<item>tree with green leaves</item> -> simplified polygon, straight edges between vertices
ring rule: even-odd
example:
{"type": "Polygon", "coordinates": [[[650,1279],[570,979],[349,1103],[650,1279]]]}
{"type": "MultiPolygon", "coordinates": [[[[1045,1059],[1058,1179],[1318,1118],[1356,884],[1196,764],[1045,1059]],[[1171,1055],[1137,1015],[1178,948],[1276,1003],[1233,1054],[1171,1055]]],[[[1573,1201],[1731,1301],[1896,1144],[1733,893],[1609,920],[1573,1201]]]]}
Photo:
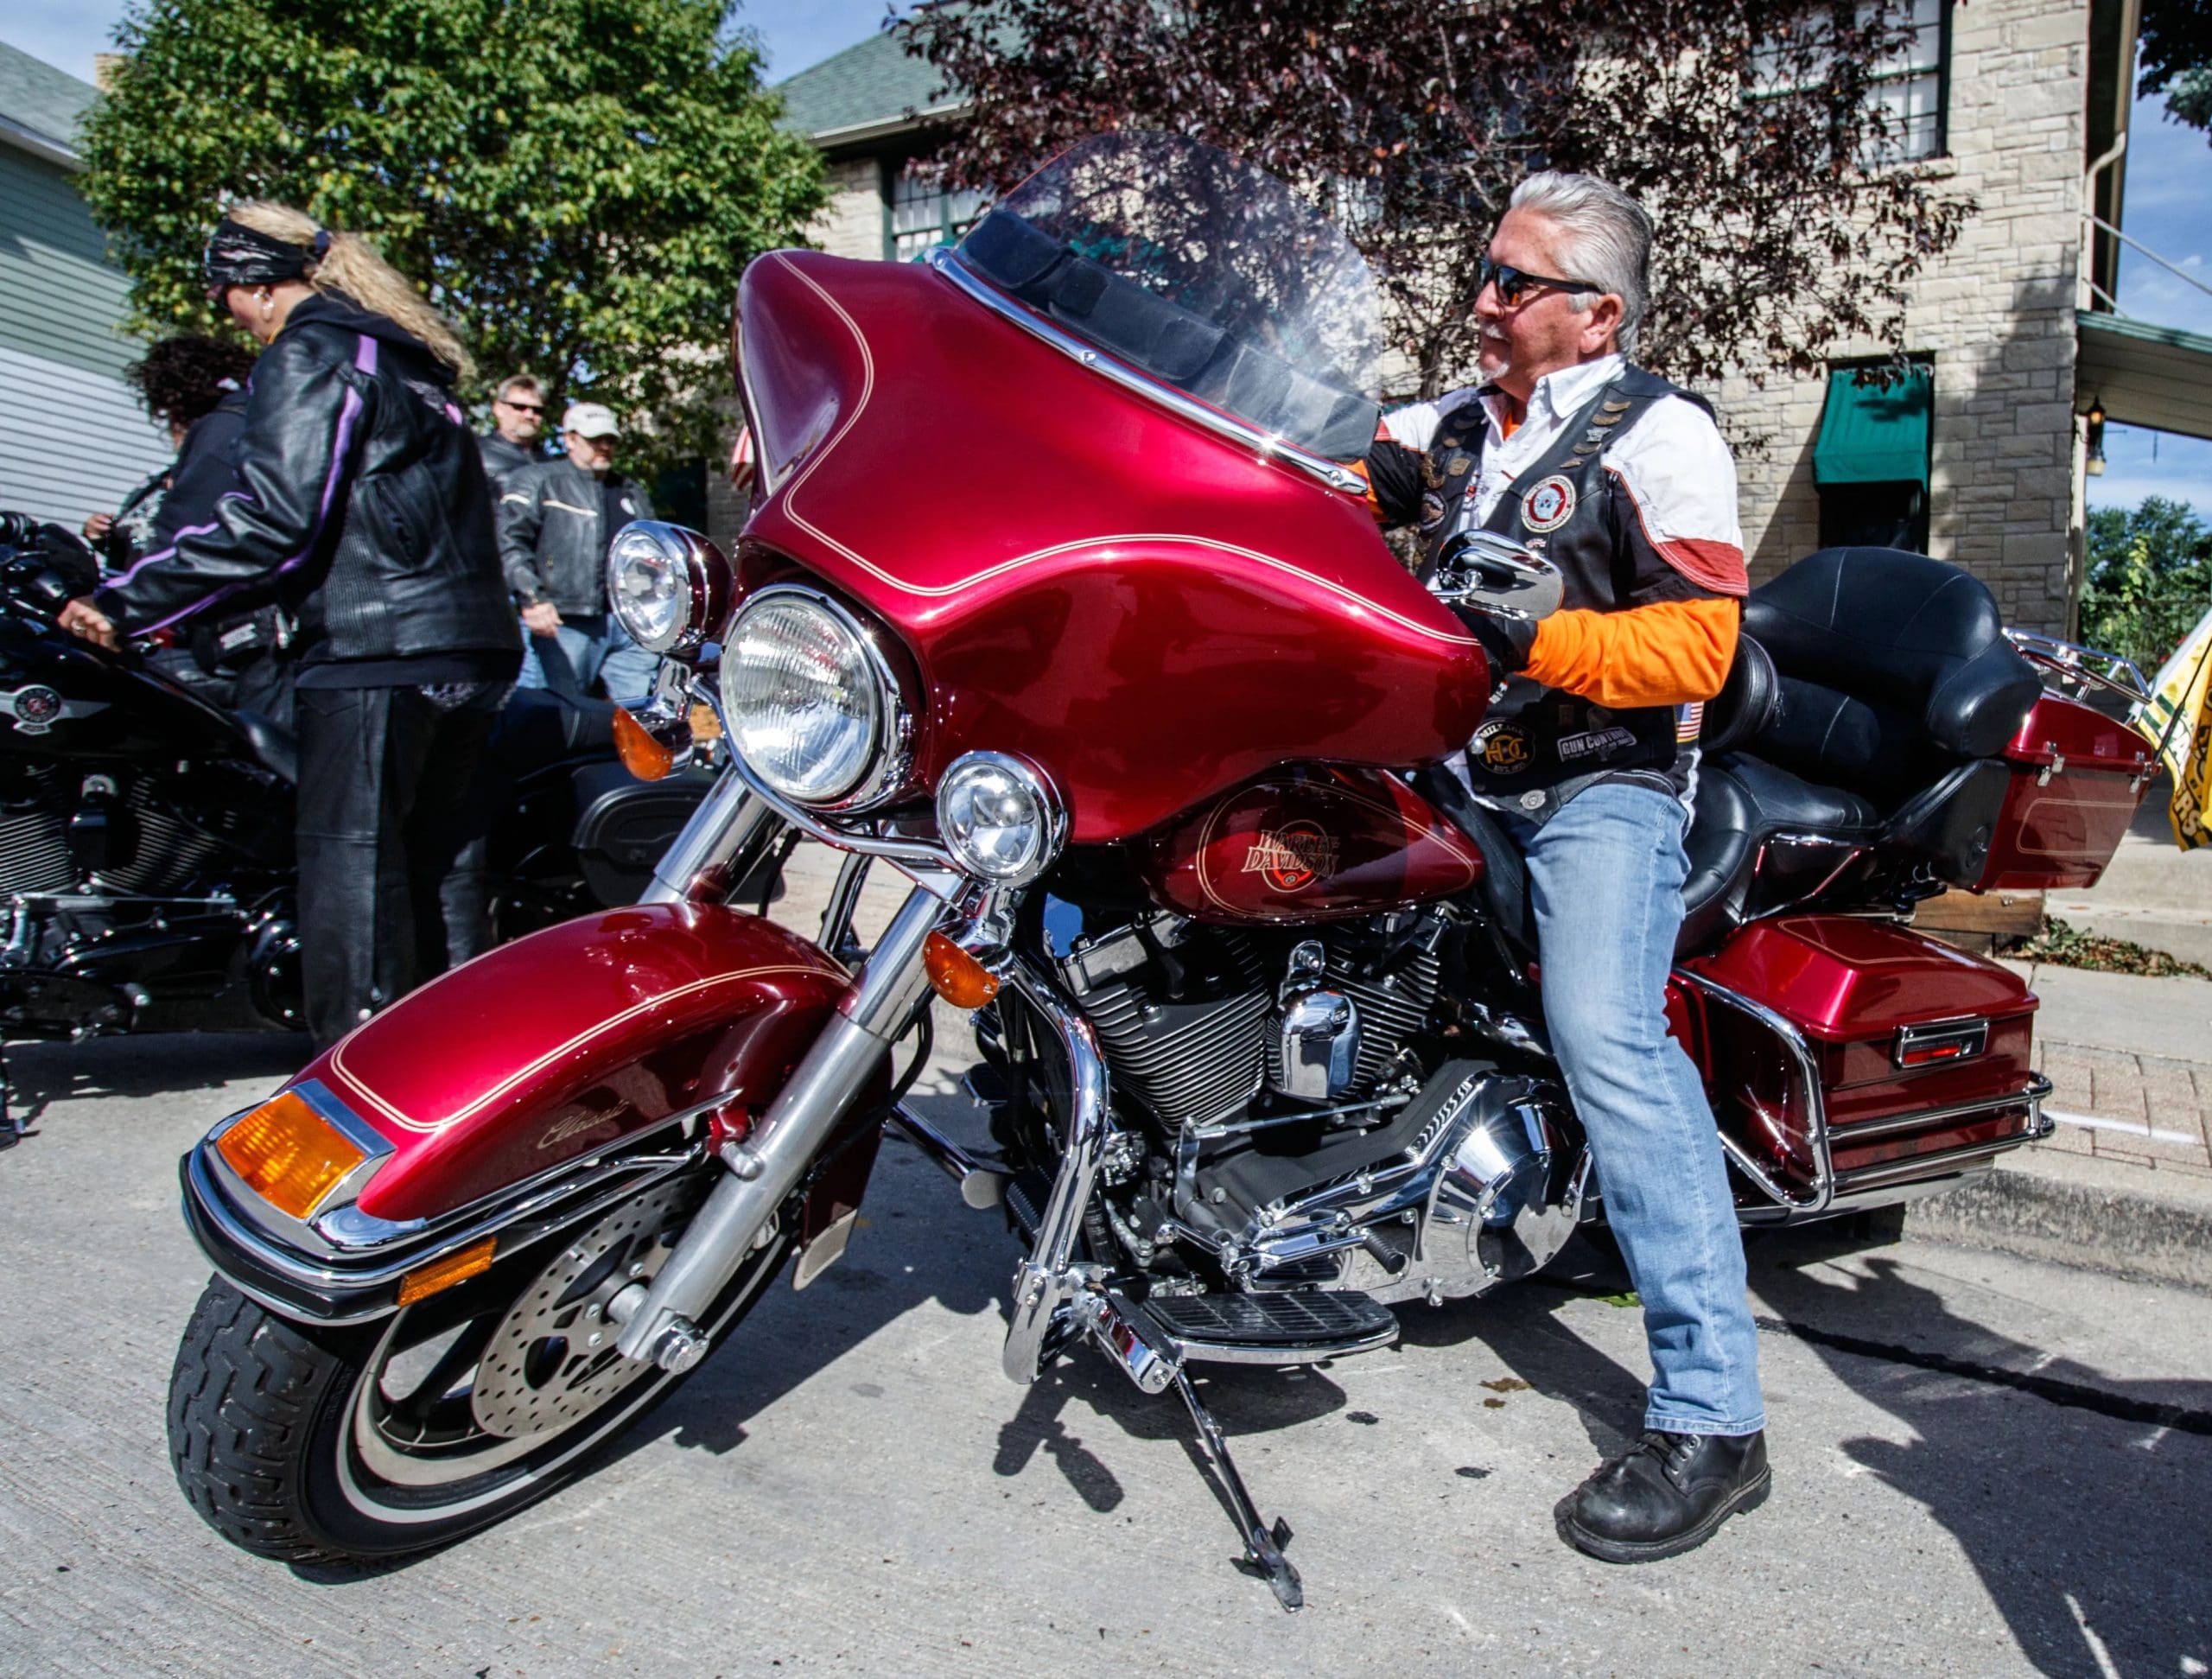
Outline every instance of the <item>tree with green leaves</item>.
{"type": "Polygon", "coordinates": [[[2179,121],[2203,129],[2212,129],[2212,0],[2145,0],[2141,15],[2138,92],[2144,95],[2164,92],[2169,112],[2179,121]]]}
{"type": "Polygon", "coordinates": [[[735,283],[745,263],[762,250],[798,243],[823,200],[819,155],[776,126],[779,102],[763,90],[756,40],[733,24],[730,0],[391,0],[353,5],[316,0],[143,0],[127,15],[118,39],[127,57],[86,127],[84,194],[131,277],[138,324],[159,332],[223,325],[202,291],[200,252],[226,200],[251,197],[289,201],[327,224],[367,237],[462,328],[487,378],[527,369],[547,382],[553,404],[586,397],[613,405],[636,423],[639,465],[664,464],[712,448],[735,283]]]}
{"type": "Polygon", "coordinates": [[[2088,645],[2133,658],[2147,675],[2155,671],[2212,606],[2212,531],[2189,505],[2152,496],[2134,509],[2094,509],[2088,516],[2086,569],[2081,606],[2082,639],[2088,645]]]}

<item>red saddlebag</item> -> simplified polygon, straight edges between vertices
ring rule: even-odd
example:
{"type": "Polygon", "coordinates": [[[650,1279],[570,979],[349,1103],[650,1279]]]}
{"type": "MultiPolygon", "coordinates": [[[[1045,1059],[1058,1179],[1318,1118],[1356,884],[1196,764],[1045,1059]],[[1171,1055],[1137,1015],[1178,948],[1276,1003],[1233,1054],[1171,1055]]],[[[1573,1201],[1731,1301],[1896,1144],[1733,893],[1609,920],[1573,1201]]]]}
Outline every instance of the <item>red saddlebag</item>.
{"type": "Polygon", "coordinates": [[[2096,884],[2132,820],[2153,769],[2150,744],[2130,728],[2086,705],[2048,692],[2033,707],[2003,754],[2011,779],[1977,889],[2016,891],[2088,887],[2096,884]]]}
{"type": "Polygon", "coordinates": [[[1686,962],[1676,972],[1676,1027],[1702,1068],[1725,1145],[1741,1174],[1739,1198],[1748,1207],[1816,1213],[1849,1197],[1872,1203],[1903,1199],[1902,1186],[1940,1183],[2048,1131],[2038,1105],[2049,1085],[2030,1066],[2035,996],[2013,972],[1886,921],[1804,913],[1763,919],[1741,927],[1717,952],[1686,962]]]}

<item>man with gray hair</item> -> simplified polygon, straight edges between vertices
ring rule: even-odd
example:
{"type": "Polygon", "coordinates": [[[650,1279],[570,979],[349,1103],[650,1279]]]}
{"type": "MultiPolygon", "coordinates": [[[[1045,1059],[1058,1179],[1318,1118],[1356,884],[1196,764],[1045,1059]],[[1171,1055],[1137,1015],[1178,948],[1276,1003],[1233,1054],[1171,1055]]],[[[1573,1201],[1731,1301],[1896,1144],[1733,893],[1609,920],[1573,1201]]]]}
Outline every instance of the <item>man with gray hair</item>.
{"type": "Polygon", "coordinates": [[[521,473],[546,458],[539,444],[544,405],[543,388],[533,374],[516,373],[504,379],[497,388],[492,408],[493,429],[478,436],[480,453],[496,500],[513,487],[513,481],[521,473]]]}
{"type": "Polygon", "coordinates": [[[1673,1555],[1705,1542],[1730,1515],[1763,1502],[1770,1487],[1756,1344],[1730,1184],[1700,1075],[1668,1030],[1664,990],[1683,916],[1684,849],[1702,703],[1720,692],[1735,651],[1745,578],[1732,460],[1706,404],[1629,361],[1648,302],[1650,221],[1632,197],[1590,176],[1545,172],[1522,181],[1488,245],[1478,299],[1480,385],[1390,414],[1367,462],[1376,509],[1387,525],[1419,525],[1431,563],[1459,530],[1484,529],[1522,541],[1561,569],[1564,607],[1536,625],[1463,611],[1503,685],[1453,778],[1427,779],[1471,826],[1503,831],[1527,859],[1548,1032],[1595,1159],[1605,1210],[1641,1300],[1654,1371],[1640,1441],[1598,1471],[1559,1507],[1561,1536],[1585,1552],[1622,1563],[1673,1555]]]}

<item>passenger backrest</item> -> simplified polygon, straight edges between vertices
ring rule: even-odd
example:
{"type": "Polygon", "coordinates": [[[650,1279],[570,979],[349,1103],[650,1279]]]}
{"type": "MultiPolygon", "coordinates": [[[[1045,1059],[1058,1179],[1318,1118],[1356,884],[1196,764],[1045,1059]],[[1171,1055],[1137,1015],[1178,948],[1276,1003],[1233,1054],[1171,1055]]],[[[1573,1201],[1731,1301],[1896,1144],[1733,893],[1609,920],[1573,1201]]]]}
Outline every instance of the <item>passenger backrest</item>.
{"type": "Polygon", "coordinates": [[[1861,793],[1886,806],[1899,803],[1960,762],[1997,754],[2042,690],[2038,674],[2005,640],[1997,603],[1981,582],[1952,564],[1902,550],[1840,547],[1817,551],[1750,595],[1742,628],[1765,646],[1781,679],[1780,715],[1746,749],[1815,782],[1861,793]]]}

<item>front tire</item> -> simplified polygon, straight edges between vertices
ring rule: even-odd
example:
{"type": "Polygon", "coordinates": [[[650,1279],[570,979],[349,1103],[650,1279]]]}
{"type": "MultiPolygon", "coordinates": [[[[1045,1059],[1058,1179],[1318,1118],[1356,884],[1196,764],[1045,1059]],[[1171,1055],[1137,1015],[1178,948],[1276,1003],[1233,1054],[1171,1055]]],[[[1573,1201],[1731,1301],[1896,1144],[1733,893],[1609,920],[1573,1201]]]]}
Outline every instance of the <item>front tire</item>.
{"type": "MultiPolygon", "coordinates": [[[[211,1279],[183,1334],[173,1372],[167,1413],[171,1457],[185,1498],[213,1530],[245,1550],[292,1564],[368,1561],[426,1550],[494,1523],[581,1474],[594,1451],[683,1377],[621,1358],[607,1346],[586,1351],[582,1318],[597,1295],[659,1265],[701,1198],[687,1193],[677,1205],[649,1189],[583,1231],[573,1230],[469,1282],[364,1326],[303,1327],[249,1299],[219,1276],[211,1279]]],[[[734,1330],[779,1269],[791,1244],[782,1234],[751,1253],[702,1321],[716,1343],[734,1330]]]]}

